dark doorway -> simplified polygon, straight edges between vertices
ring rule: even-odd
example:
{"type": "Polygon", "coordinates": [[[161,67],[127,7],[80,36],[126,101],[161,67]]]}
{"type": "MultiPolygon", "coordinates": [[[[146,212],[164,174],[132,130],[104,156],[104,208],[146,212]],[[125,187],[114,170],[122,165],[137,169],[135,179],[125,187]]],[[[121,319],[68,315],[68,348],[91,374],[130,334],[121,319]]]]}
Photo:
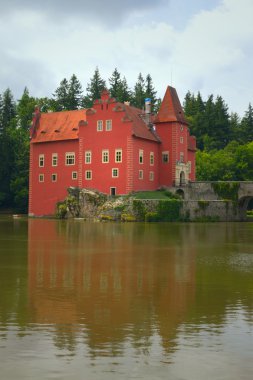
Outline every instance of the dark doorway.
{"type": "Polygon", "coordinates": [[[184,171],[181,171],[180,176],[180,186],[186,185],[185,184],[185,175],[184,171]]]}
{"type": "Polygon", "coordinates": [[[111,196],[115,196],[116,194],[116,188],[115,187],[111,187],[110,190],[110,194],[111,196]]]}

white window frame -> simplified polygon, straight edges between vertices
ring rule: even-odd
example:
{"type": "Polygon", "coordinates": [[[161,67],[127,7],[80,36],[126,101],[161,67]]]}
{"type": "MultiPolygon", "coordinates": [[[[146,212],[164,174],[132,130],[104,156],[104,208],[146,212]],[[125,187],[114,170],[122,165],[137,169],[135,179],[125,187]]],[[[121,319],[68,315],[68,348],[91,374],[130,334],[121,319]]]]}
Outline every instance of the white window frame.
{"type": "Polygon", "coordinates": [[[109,119],[107,120],[106,121],[106,131],[111,131],[112,129],[112,121],[113,120],[109,119]]]}
{"type": "Polygon", "coordinates": [[[52,166],[54,167],[58,166],[58,154],[57,153],[53,153],[52,156],[52,166]]]}
{"type": "Polygon", "coordinates": [[[180,143],[183,144],[184,143],[184,139],[182,135],[180,138],[180,143]]]}
{"type": "Polygon", "coordinates": [[[154,166],[154,152],[150,152],[150,165],[153,166],[154,166]]]}
{"type": "Polygon", "coordinates": [[[51,176],[51,182],[57,182],[57,174],[56,173],[52,173],[51,176]]]}
{"type": "Polygon", "coordinates": [[[154,171],[150,171],[149,174],[149,179],[150,181],[154,181],[154,171]]]}
{"type": "Polygon", "coordinates": [[[162,162],[165,164],[169,163],[169,151],[163,151],[162,154],[162,162]],[[165,157],[167,157],[166,161],[165,158],[165,157]]]}
{"type": "Polygon", "coordinates": [[[183,163],[184,161],[184,152],[180,152],[180,162],[183,163]]]}
{"type": "Polygon", "coordinates": [[[85,150],[85,164],[91,164],[92,160],[92,154],[91,150],[87,150],[86,152],[85,150]]]}
{"type": "Polygon", "coordinates": [[[92,171],[90,170],[86,170],[85,173],[85,179],[88,180],[92,180],[92,171]]]}
{"type": "Polygon", "coordinates": [[[65,164],[66,166],[70,166],[75,165],[75,152],[66,152],[65,155],[65,164]]]}
{"type": "Polygon", "coordinates": [[[97,130],[98,132],[103,131],[103,120],[97,120],[97,130]]]}
{"type": "Polygon", "coordinates": [[[144,160],[144,153],[143,149],[139,149],[139,164],[143,164],[144,160]]]}
{"type": "Polygon", "coordinates": [[[77,180],[78,179],[78,175],[77,171],[72,171],[72,180],[77,180]]]}
{"type": "Polygon", "coordinates": [[[112,178],[118,178],[119,176],[119,169],[117,168],[112,168],[112,178]]]}
{"type": "Polygon", "coordinates": [[[102,163],[109,163],[109,151],[108,149],[104,149],[103,151],[102,149],[102,163]]]}
{"type": "Polygon", "coordinates": [[[139,174],[138,178],[141,180],[145,179],[144,178],[144,174],[142,169],[139,170],[139,174]]]}
{"type": "Polygon", "coordinates": [[[39,167],[44,167],[45,163],[45,155],[44,154],[40,154],[39,157],[39,167]]]}
{"type": "Polygon", "coordinates": [[[39,176],[39,182],[42,183],[44,182],[44,174],[40,173],[39,176]]]}
{"type": "Polygon", "coordinates": [[[122,163],[122,149],[116,149],[115,152],[115,162],[118,163],[122,163]]]}

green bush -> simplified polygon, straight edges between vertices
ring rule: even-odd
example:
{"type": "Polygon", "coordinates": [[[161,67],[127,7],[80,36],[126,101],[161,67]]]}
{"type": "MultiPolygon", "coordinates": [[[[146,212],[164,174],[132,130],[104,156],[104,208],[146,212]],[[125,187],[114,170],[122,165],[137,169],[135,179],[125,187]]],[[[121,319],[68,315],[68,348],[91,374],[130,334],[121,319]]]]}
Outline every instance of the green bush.
{"type": "Polygon", "coordinates": [[[156,212],[147,212],[145,215],[145,222],[159,222],[160,220],[159,214],[156,212]]]}
{"type": "Polygon", "coordinates": [[[135,222],[136,220],[135,216],[134,216],[130,214],[122,214],[121,217],[121,221],[124,222],[135,222]]]}
{"type": "Polygon", "coordinates": [[[145,220],[146,208],[144,204],[141,200],[135,199],[133,201],[133,210],[138,220],[143,221],[145,220]]]}
{"type": "Polygon", "coordinates": [[[182,206],[182,201],[177,199],[171,199],[166,201],[160,200],[157,207],[157,212],[161,221],[179,221],[180,219],[180,210],[182,206]]]}
{"type": "Polygon", "coordinates": [[[61,219],[64,219],[66,217],[67,211],[67,206],[66,202],[58,202],[56,206],[56,216],[61,219]]]}

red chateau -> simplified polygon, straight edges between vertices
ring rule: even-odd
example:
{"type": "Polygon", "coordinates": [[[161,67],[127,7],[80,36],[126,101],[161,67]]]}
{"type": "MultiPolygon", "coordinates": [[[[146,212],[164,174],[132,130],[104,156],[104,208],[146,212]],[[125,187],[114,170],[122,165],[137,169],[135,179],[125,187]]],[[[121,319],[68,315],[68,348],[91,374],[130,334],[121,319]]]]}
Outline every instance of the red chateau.
{"type": "Polygon", "coordinates": [[[145,111],[138,109],[126,103],[118,103],[114,98],[110,98],[109,91],[103,91],[100,99],[95,101],[92,108],[70,111],[42,113],[36,108],[31,129],[30,158],[29,211],[29,216],[54,215],[56,203],[66,197],[68,187],[95,189],[107,194],[114,195],[127,194],[133,191],[150,190],[155,190],[161,187],[180,186],[195,180],[195,160],[196,142],[194,136],[190,136],[188,126],[179,100],[176,91],[173,87],[168,86],[159,111],[156,115],[151,115],[149,99],[146,99],[145,111]]]}

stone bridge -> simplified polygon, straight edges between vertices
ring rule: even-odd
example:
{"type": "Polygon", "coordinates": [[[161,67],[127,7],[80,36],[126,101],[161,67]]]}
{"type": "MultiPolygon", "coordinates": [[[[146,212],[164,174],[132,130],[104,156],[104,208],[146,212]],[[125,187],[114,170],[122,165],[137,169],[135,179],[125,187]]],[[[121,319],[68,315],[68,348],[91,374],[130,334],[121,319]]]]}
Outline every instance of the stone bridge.
{"type": "Polygon", "coordinates": [[[247,216],[246,212],[248,208],[249,203],[253,198],[253,181],[223,181],[211,182],[197,181],[195,182],[190,182],[184,186],[180,186],[168,189],[172,192],[180,195],[184,199],[185,203],[184,208],[188,210],[191,216],[191,219],[195,219],[199,216],[215,216],[219,217],[219,220],[230,221],[242,221],[246,220],[247,216]],[[202,208],[202,211],[196,212],[197,208],[202,208]],[[195,215],[193,211],[193,207],[195,211],[195,215]]]}

